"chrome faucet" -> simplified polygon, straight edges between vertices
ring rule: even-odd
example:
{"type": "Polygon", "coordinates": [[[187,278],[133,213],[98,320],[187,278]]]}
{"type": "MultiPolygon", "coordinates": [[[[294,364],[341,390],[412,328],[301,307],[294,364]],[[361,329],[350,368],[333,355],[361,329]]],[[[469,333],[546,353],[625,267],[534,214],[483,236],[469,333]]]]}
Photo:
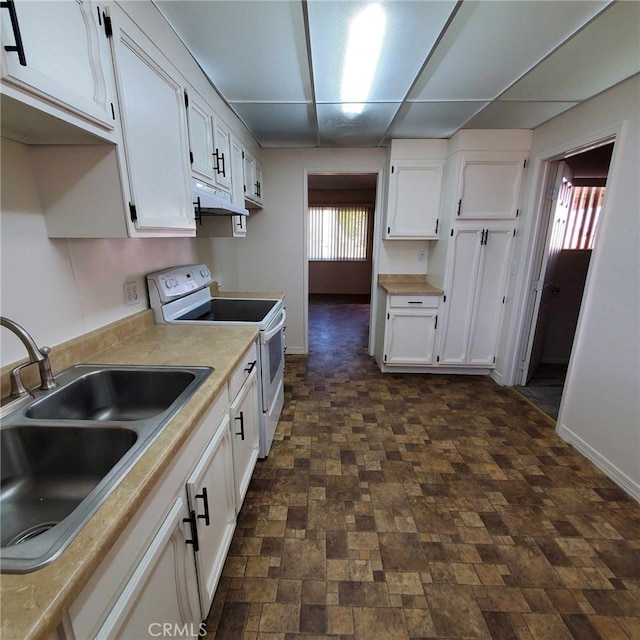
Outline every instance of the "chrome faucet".
{"type": "Polygon", "coordinates": [[[10,396],[16,398],[28,395],[29,393],[22,382],[20,376],[20,370],[25,367],[35,363],[38,364],[41,382],[40,389],[47,390],[55,388],[57,384],[53,377],[49,359],[50,347],[46,346],[39,348],[33,339],[22,326],[11,320],[4,317],[0,317],[0,324],[13,332],[21,341],[27,349],[29,356],[29,362],[19,365],[12,370],[10,376],[11,389],[10,396]]]}

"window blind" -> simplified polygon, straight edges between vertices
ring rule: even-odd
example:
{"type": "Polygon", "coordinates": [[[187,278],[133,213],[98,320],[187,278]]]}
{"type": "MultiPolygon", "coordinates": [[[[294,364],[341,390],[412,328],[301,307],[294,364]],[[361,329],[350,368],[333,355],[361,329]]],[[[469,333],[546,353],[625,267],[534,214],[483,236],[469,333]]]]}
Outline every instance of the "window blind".
{"type": "Polygon", "coordinates": [[[369,223],[373,208],[362,206],[314,206],[309,208],[310,217],[309,226],[309,260],[358,261],[368,259],[369,233],[369,223]]]}

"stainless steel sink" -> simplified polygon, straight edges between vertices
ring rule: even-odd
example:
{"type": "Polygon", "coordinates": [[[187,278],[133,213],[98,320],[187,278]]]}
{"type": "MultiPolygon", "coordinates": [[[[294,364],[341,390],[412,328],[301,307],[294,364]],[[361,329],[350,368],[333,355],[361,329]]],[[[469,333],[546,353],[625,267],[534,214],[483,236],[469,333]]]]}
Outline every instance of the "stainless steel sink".
{"type": "Polygon", "coordinates": [[[55,419],[93,421],[130,421],[150,418],[161,413],[194,381],[196,374],[185,370],[115,369],[101,369],[85,373],[71,383],[50,393],[45,397],[36,401],[25,410],[25,415],[30,418],[39,419],[55,419]]]}
{"type": "Polygon", "coordinates": [[[0,570],[4,573],[22,573],[38,569],[55,559],[77,534],[178,411],[214,369],[207,367],[153,367],[77,365],[56,376],[59,387],[53,391],[34,392],[35,400],[3,419],[0,434],[1,467],[0,512],[1,533],[0,570]]]}

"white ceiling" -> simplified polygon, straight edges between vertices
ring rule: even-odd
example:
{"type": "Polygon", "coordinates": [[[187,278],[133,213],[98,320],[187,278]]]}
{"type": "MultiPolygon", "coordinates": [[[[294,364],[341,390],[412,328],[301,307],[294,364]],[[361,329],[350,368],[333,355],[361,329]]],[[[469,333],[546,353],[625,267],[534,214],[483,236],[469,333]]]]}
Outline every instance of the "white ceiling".
{"type": "Polygon", "coordinates": [[[341,107],[341,79],[350,19],[371,1],[359,0],[153,0],[210,80],[263,147],[292,147],[385,146],[391,138],[448,138],[461,128],[533,128],[640,71],[640,0],[581,0],[378,0],[386,15],[386,31],[370,92],[360,115],[345,114],[341,107]]]}

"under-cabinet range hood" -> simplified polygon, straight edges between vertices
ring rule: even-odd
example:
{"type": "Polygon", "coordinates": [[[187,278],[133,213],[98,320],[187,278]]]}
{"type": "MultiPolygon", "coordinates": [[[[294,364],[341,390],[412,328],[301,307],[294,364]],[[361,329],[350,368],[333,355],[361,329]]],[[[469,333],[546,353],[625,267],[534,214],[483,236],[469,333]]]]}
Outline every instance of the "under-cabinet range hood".
{"type": "Polygon", "coordinates": [[[196,217],[203,215],[229,216],[236,215],[248,216],[249,211],[245,208],[240,207],[233,204],[230,199],[230,195],[215,189],[209,185],[195,178],[192,178],[192,189],[194,206],[196,211],[196,217]]]}

